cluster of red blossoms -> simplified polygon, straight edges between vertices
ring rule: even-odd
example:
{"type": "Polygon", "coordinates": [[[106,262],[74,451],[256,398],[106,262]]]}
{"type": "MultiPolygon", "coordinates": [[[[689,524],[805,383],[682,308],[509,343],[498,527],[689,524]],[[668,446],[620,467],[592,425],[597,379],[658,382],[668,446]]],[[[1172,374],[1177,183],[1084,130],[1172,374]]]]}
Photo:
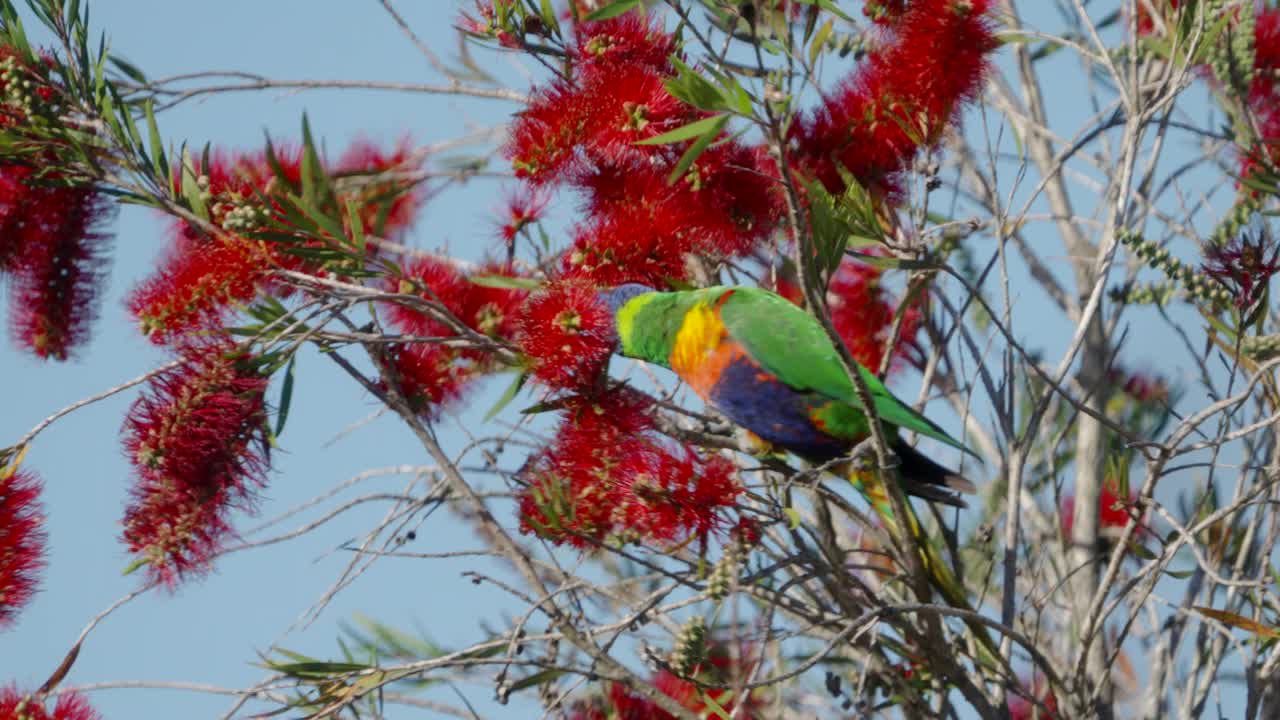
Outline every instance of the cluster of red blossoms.
{"type": "Polygon", "coordinates": [[[946,129],[952,126],[963,103],[978,95],[993,50],[997,47],[989,14],[991,0],[915,0],[911,2],[869,2],[867,9],[883,33],[861,64],[795,132],[796,162],[833,192],[844,187],[841,168],[875,193],[892,195],[897,188],[896,176],[909,168],[918,151],[940,142],[946,129]]]}
{"type": "Polygon", "coordinates": [[[232,532],[228,515],[234,508],[251,509],[256,490],[265,483],[269,462],[269,444],[264,394],[267,382],[247,357],[232,355],[230,346],[190,347],[177,368],[161,374],[132,406],[123,428],[125,449],[137,477],[125,515],[123,538],[138,562],[145,565],[151,579],[172,586],[189,574],[201,574],[232,532]]]}
{"type": "Polygon", "coordinates": [[[35,594],[38,574],[44,564],[46,537],[43,530],[44,518],[39,498],[41,486],[39,480],[31,474],[0,466],[0,631],[13,623],[17,614],[35,594]]]}
{"type": "MultiPolygon", "coordinates": [[[[112,213],[109,203],[92,188],[66,186],[57,172],[40,172],[38,160],[0,163],[0,279],[9,276],[11,334],[20,345],[39,357],[63,360],[87,340],[89,328],[96,315],[105,268],[108,237],[100,228],[112,213]]],[[[22,127],[35,112],[48,112],[58,93],[39,68],[28,67],[11,47],[0,47],[0,127],[22,127]]]]}
{"type": "Polygon", "coordinates": [[[101,715],[92,708],[82,696],[74,692],[61,692],[50,710],[45,700],[36,698],[30,694],[21,692],[15,687],[0,688],[0,720],[101,720],[101,715]]]}
{"type": "MultiPolygon", "coordinates": [[[[508,265],[489,262],[468,273],[448,259],[424,256],[409,264],[394,290],[406,294],[414,294],[431,305],[431,311],[395,303],[386,305],[386,318],[394,328],[408,335],[442,341],[459,338],[466,331],[490,338],[511,338],[518,326],[520,307],[527,294],[524,290],[478,284],[471,279],[478,276],[493,278],[515,277],[517,273],[508,265]]],[[[472,347],[462,347],[441,342],[418,341],[394,344],[388,352],[390,365],[399,387],[416,410],[427,416],[433,416],[461,396],[468,383],[494,367],[490,354],[472,347]]]]}
{"type": "Polygon", "coordinates": [[[564,418],[552,445],[532,457],[520,474],[525,485],[519,501],[520,528],[555,542],[582,548],[593,548],[611,538],[623,541],[669,541],[703,537],[727,524],[724,512],[733,506],[741,490],[731,462],[720,455],[701,455],[689,448],[675,448],[654,430],[649,413],[650,400],[634,390],[619,388],[593,398],[575,395],[562,401],[564,418]]]}
{"type": "MultiPolygon", "coordinates": [[[[1267,164],[1274,166],[1280,163],[1280,9],[1259,3],[1254,21],[1254,65],[1245,101],[1247,108],[1256,120],[1258,130],[1261,136],[1257,147],[1243,149],[1240,160],[1240,174],[1246,176],[1267,164]]],[[[1151,35],[1168,26],[1180,5],[1179,0],[1134,0],[1136,31],[1139,35],[1151,35]],[[1161,25],[1157,25],[1152,10],[1163,14],[1161,25]]],[[[1240,12],[1247,12],[1252,3],[1247,3],[1240,12]]]]}
{"type": "MultiPolygon", "coordinates": [[[[1137,498],[1137,491],[1131,490],[1127,498],[1120,498],[1117,483],[1109,477],[1103,484],[1099,494],[1098,507],[1098,536],[1104,541],[1117,538],[1130,521],[1137,498]]],[[[1073,525],[1075,495],[1068,495],[1063,498],[1060,513],[1064,538],[1070,541],[1073,525]]]]}
{"type": "MultiPolygon", "coordinates": [[[[265,230],[269,220],[280,220],[279,208],[269,199],[282,189],[280,179],[296,187],[301,181],[302,151],[288,150],[275,153],[276,168],[265,154],[232,155],[214,152],[206,168],[197,163],[194,170],[212,222],[220,231],[210,234],[182,220],[174,225],[170,245],[155,273],[133,290],[126,303],[145,334],[158,343],[168,343],[190,335],[219,330],[234,311],[264,293],[280,296],[287,294],[287,288],[270,280],[274,268],[311,272],[315,268],[300,256],[286,253],[286,244],[245,237],[249,231],[265,230]]],[[[355,184],[358,189],[336,197],[340,207],[352,199],[362,211],[363,231],[393,237],[412,223],[419,201],[417,194],[390,181],[355,184]],[[366,201],[389,193],[394,194],[379,224],[380,204],[366,201]]],[[[413,169],[417,161],[404,143],[388,153],[366,142],[356,142],[328,172],[334,177],[380,174],[413,169]]]]}
{"type": "MultiPolygon", "coordinates": [[[[653,687],[700,717],[720,717],[724,713],[745,720],[761,717],[764,702],[757,692],[747,692],[745,704],[730,689],[712,690],[700,690],[698,686],[664,669],[656,673],[652,681],[653,687]],[[705,698],[713,700],[720,709],[715,710],[705,698]],[[733,714],[739,705],[743,706],[737,715],[733,714]]],[[[607,696],[576,703],[569,711],[568,720],[673,720],[673,716],[651,700],[617,682],[610,684],[607,696]]],[[[709,684],[728,685],[749,676],[755,660],[742,658],[733,659],[724,645],[712,645],[706,660],[695,672],[699,680],[709,684]]]]}
{"type": "Polygon", "coordinates": [[[1046,687],[1043,678],[1037,676],[1028,689],[1025,685],[1019,694],[1010,694],[1007,705],[1011,720],[1057,720],[1059,710],[1057,704],[1056,696],[1046,687]],[[1035,697],[1036,701],[1032,702],[1031,697],[1035,697]]]}
{"type": "MultiPolygon", "coordinates": [[[[266,155],[213,154],[207,165],[193,168],[214,232],[206,232],[182,220],[174,225],[171,245],[155,273],[132,292],[127,303],[147,336],[177,352],[181,365],[151,380],[148,391],[133,405],[125,421],[125,450],[137,474],[124,520],[123,539],[153,580],[172,586],[187,576],[203,572],[232,534],[230,512],[252,508],[255,491],[265,483],[269,462],[265,390],[268,381],[255,359],[238,353],[227,339],[225,325],[236,310],[261,296],[286,297],[290,288],[272,278],[272,270],[283,269],[314,273],[321,268],[311,261],[286,251],[288,245],[247,237],[274,220],[277,232],[284,214],[275,199],[284,183],[296,189],[302,181],[302,152],[295,150],[266,155]]],[[[364,233],[392,236],[409,226],[417,209],[418,196],[398,181],[383,179],[383,175],[414,168],[416,161],[405,144],[389,152],[359,141],[328,171],[340,206],[353,202],[364,233]]]]}
{"type": "Polygon", "coordinates": [[[585,221],[574,228],[571,247],[561,255],[561,276],[586,280],[605,287],[634,281],[659,288],[688,276],[686,257],[722,258],[749,254],[776,226],[782,213],[773,173],[761,150],[727,138],[702,153],[686,175],[673,184],[667,182],[684,149],[681,145],[635,145],[709,115],[672,97],[665,84],[677,74],[670,58],[678,49],[674,38],[653,21],[633,12],[613,19],[578,24],[570,51],[570,72],[537,91],[511,128],[511,138],[506,151],[518,176],[537,187],[568,187],[583,196],[585,221]]]}

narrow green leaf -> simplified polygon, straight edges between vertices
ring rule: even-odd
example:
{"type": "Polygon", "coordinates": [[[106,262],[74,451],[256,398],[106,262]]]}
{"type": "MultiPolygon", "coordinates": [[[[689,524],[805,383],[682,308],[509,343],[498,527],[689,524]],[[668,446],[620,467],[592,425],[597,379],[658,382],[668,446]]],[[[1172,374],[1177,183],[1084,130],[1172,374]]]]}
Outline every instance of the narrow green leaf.
{"type": "Polygon", "coordinates": [[[623,14],[634,9],[640,5],[640,0],[617,0],[616,2],[599,8],[588,15],[584,19],[588,21],[602,20],[612,18],[623,14]]]}
{"type": "Polygon", "coordinates": [[[709,129],[722,126],[726,116],[722,115],[715,115],[691,123],[659,135],[645,140],[637,141],[632,144],[639,145],[656,145],[671,144],[699,137],[709,129]]]}
{"type": "Polygon", "coordinates": [[[674,185],[689,169],[700,155],[716,140],[729,120],[729,115],[720,115],[715,118],[719,121],[714,123],[684,152],[667,179],[667,185],[674,185]]]}
{"type": "Polygon", "coordinates": [[[471,283],[479,286],[502,289],[531,290],[537,290],[543,288],[543,282],[532,278],[514,277],[499,275],[475,275],[468,278],[471,283]]]}
{"type": "Polygon", "coordinates": [[[202,192],[198,185],[197,178],[190,154],[185,145],[182,150],[182,167],[181,190],[191,209],[197,216],[204,220],[208,220],[209,215],[202,196],[202,192]]]}
{"type": "Polygon", "coordinates": [[[523,387],[527,380],[528,376],[528,372],[520,372],[517,376],[490,410],[485,414],[484,421],[487,422],[491,420],[511,403],[523,387]]]}
{"type": "Polygon", "coordinates": [[[558,38],[561,34],[561,30],[558,15],[550,0],[540,0],[541,17],[543,21],[558,38]]]}
{"type": "Polygon", "coordinates": [[[144,113],[148,128],[152,167],[158,179],[163,181],[163,185],[167,192],[171,185],[170,169],[167,158],[166,152],[155,115],[153,99],[148,99],[144,105],[144,113]]]}
{"type": "Polygon", "coordinates": [[[819,29],[810,46],[808,55],[810,68],[814,66],[827,41],[834,29],[834,23],[832,19],[828,19],[819,29]]]}
{"type": "Polygon", "coordinates": [[[833,14],[847,22],[854,22],[854,19],[838,7],[830,0],[797,0],[800,4],[811,5],[815,5],[824,10],[833,14]]]}
{"type": "Polygon", "coordinates": [[[296,353],[290,355],[289,361],[286,367],[277,410],[277,420],[274,432],[275,437],[279,437],[283,431],[289,414],[294,386],[294,372],[296,361],[296,353]]]}
{"type": "Polygon", "coordinates": [[[510,692],[516,692],[524,689],[541,685],[552,681],[564,675],[567,671],[555,669],[549,669],[537,672],[513,683],[510,688],[510,692]]]}
{"type": "Polygon", "coordinates": [[[120,57],[112,55],[109,59],[112,64],[121,72],[130,79],[139,84],[146,84],[147,80],[145,74],[136,66],[120,57]]]}
{"type": "Polygon", "coordinates": [[[363,221],[359,214],[359,208],[358,204],[354,198],[348,198],[346,203],[347,217],[348,224],[351,229],[351,238],[353,246],[360,257],[366,256],[367,252],[367,242],[365,237],[363,221]]]}

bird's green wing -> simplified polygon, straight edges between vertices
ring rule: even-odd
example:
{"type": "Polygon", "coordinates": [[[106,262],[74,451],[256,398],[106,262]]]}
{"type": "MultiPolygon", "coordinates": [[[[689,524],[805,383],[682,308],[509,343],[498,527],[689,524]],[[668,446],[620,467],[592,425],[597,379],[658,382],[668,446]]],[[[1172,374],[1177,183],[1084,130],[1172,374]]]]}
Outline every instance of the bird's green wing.
{"type": "MultiPolygon", "coordinates": [[[[858,402],[853,385],[841,366],[836,348],[821,325],[804,310],[775,294],[763,289],[745,286],[736,288],[719,307],[720,319],[731,338],[738,342],[762,368],[775,375],[784,383],[799,390],[809,390],[858,408],[858,402]]],[[[882,421],[937,440],[971,454],[970,450],[931,421],[894,396],[871,371],[857,363],[856,368],[871,393],[875,412],[882,421]]]]}

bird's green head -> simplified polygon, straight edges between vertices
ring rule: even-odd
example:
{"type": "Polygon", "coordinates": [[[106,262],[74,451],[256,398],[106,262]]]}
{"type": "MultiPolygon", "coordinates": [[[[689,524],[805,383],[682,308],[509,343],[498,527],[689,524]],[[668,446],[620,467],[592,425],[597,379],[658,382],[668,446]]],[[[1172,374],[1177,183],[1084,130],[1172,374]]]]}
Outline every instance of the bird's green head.
{"type": "Polygon", "coordinates": [[[701,296],[698,292],[660,292],[646,286],[637,284],[624,284],[601,292],[601,297],[613,313],[618,341],[617,352],[625,356],[663,365],[668,364],[677,334],[689,306],[698,301],[701,296]]]}

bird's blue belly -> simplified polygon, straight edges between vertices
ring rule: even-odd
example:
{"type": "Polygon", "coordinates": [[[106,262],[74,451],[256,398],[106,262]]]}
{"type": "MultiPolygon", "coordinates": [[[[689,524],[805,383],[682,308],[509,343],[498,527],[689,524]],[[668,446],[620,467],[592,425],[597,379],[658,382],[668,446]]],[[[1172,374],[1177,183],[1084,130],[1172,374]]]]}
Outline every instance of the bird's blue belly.
{"type": "Polygon", "coordinates": [[[811,460],[824,461],[844,455],[850,446],[847,442],[826,434],[815,425],[810,412],[816,401],[811,394],[799,392],[777,380],[747,358],[738,358],[727,366],[711,390],[709,401],[728,418],[771,444],[811,460]]]}

